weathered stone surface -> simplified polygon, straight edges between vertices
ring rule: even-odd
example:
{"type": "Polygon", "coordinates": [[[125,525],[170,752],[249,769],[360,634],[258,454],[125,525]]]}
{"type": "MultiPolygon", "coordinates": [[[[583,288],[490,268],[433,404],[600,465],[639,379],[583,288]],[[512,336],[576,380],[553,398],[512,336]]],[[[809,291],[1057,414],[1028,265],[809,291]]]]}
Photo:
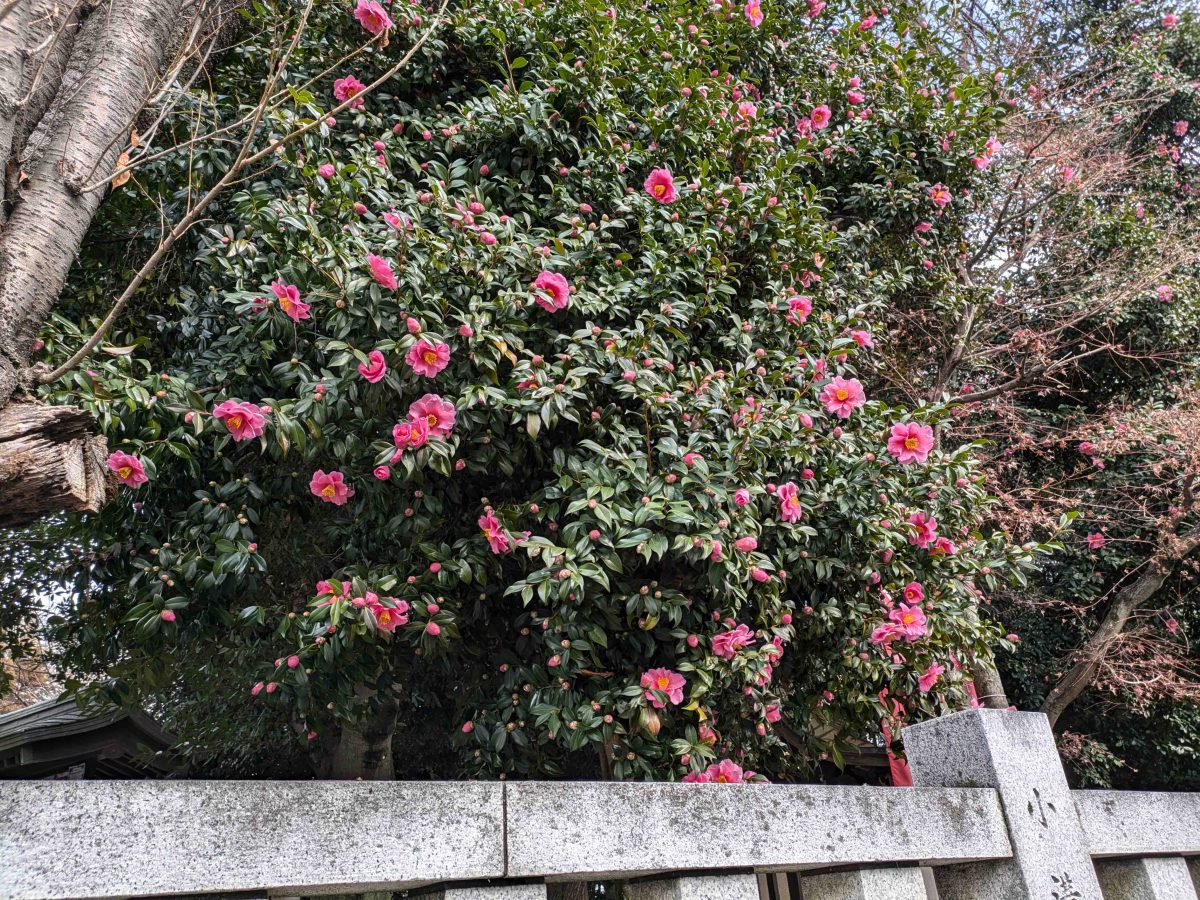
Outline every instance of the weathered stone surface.
{"type": "Polygon", "coordinates": [[[1013,851],[1012,859],[985,864],[947,867],[935,872],[941,900],[1049,900],[1101,900],[1101,893],[1083,831],[1046,717],[1042,714],[988,709],[972,709],[914,725],[903,730],[904,743],[916,785],[935,787],[996,787],[1007,820],[1013,851]]]}
{"type": "Polygon", "coordinates": [[[589,885],[585,882],[564,882],[547,885],[548,900],[589,900],[589,885]]]}
{"type": "Polygon", "coordinates": [[[1132,856],[1159,854],[1200,855],[1200,793],[1181,793],[1102,791],[1073,791],[1073,797],[1093,857],[1132,856]]]}
{"type": "Polygon", "coordinates": [[[801,885],[804,900],[927,900],[925,881],[918,867],[858,870],[803,877],[801,885]]]}
{"type": "Polygon", "coordinates": [[[608,783],[528,783],[507,784],[509,876],[548,877],[559,880],[645,875],[686,870],[717,869],[796,870],[834,864],[912,861],[940,862],[1003,858],[1011,852],[994,791],[780,785],[648,784],[608,783]]]}
{"type": "Polygon", "coordinates": [[[452,887],[422,895],[422,900],[493,900],[547,900],[547,885],[539,884],[493,885],[452,887]]]}
{"type": "Polygon", "coordinates": [[[759,900],[758,878],[751,874],[734,874],[732,875],[698,876],[632,883],[626,887],[624,893],[627,900],[759,900]]]}
{"type": "Polygon", "coordinates": [[[1101,861],[1096,866],[1105,900],[1197,900],[1197,894],[1190,875],[1187,862],[1180,857],[1101,861]]]}
{"type": "Polygon", "coordinates": [[[131,781],[130,782],[5,782],[0,794],[0,898],[97,898],[174,893],[215,893],[270,888],[277,894],[357,893],[452,880],[496,877],[504,875],[502,786],[472,783],[240,782],[131,781]],[[382,852],[363,848],[364,841],[384,848],[382,852]]]}

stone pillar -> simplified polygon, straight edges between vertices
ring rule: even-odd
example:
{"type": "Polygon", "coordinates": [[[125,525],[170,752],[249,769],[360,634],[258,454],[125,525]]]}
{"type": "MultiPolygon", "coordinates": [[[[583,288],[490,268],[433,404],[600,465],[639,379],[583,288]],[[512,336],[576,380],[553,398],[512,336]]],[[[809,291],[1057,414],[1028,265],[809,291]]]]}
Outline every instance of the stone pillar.
{"type": "Polygon", "coordinates": [[[1189,872],[1188,863],[1181,857],[1167,857],[1124,860],[1096,861],[1096,867],[1106,900],[1197,900],[1197,892],[1189,872]]]}
{"type": "Polygon", "coordinates": [[[915,867],[858,870],[823,874],[803,878],[801,885],[804,900],[927,900],[928,896],[921,870],[915,867]]]}
{"type": "Polygon", "coordinates": [[[1070,792],[1047,718],[1043,714],[989,709],[971,709],[913,725],[903,730],[904,743],[916,787],[989,787],[997,790],[1008,827],[1013,856],[1008,860],[941,867],[934,871],[941,900],[1103,900],[1079,817],[1070,792]]]}
{"type": "Polygon", "coordinates": [[[625,888],[624,897],[628,900],[759,900],[758,879],[752,874],[698,876],[629,883],[625,888]]]}
{"type": "Polygon", "coordinates": [[[450,887],[422,896],[421,900],[484,900],[547,900],[547,889],[545,884],[538,883],[534,884],[499,884],[476,886],[450,887]]]}

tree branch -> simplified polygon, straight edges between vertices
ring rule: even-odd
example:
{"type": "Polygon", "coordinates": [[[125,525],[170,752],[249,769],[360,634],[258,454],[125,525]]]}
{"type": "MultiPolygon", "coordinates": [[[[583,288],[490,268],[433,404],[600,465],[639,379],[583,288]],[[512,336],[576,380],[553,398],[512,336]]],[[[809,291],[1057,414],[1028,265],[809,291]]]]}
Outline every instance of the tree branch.
{"type": "Polygon", "coordinates": [[[1180,536],[1173,535],[1145,565],[1145,571],[1117,594],[1100,625],[1079,651],[1078,660],[1066,674],[1057,682],[1044,701],[1041,710],[1049,719],[1052,727],[1066,710],[1092,683],[1110,647],[1118,638],[1133,612],[1156,593],[1179,561],[1200,547],[1200,526],[1180,536]]]}

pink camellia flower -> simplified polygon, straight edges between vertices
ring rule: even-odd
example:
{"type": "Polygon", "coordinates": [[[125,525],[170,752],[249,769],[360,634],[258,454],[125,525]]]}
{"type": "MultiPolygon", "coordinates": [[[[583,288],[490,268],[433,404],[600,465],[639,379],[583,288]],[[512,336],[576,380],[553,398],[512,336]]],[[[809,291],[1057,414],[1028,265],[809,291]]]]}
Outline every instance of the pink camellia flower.
{"type": "Polygon", "coordinates": [[[750,494],[747,488],[738,488],[734,494],[734,501],[737,506],[746,506],[750,501],[750,494]]]}
{"type": "Polygon", "coordinates": [[[851,104],[856,105],[863,103],[866,99],[864,94],[860,91],[855,89],[852,89],[846,92],[847,99],[851,104]]]}
{"type": "Polygon", "coordinates": [[[336,170],[334,166],[328,162],[318,167],[317,172],[318,176],[324,179],[330,179],[334,177],[336,170]]]}
{"type": "Polygon", "coordinates": [[[703,458],[702,454],[695,452],[689,452],[684,454],[683,461],[688,468],[692,468],[698,460],[703,458]]]}
{"type": "Polygon", "coordinates": [[[649,195],[661,203],[668,204],[676,200],[676,191],[672,174],[668,169],[663,168],[651,170],[644,183],[644,188],[649,195]]]}
{"type": "Polygon", "coordinates": [[[358,96],[367,86],[352,75],[335,80],[333,92],[336,100],[340,103],[353,99],[350,109],[363,109],[365,100],[358,96]]]}
{"type": "Polygon", "coordinates": [[[839,419],[848,419],[854,410],[864,405],[866,401],[865,394],[861,383],[856,379],[847,379],[837,376],[827,383],[821,392],[820,399],[828,412],[836,414],[839,419]]]}
{"type": "Polygon", "coordinates": [[[745,536],[736,540],[734,543],[735,548],[742,552],[751,552],[757,549],[757,540],[752,536],[745,536]]]}
{"type": "Polygon", "coordinates": [[[859,25],[859,31],[867,31],[871,30],[878,20],[876,14],[870,14],[862,19],[859,25]]]}
{"type": "Polygon", "coordinates": [[[892,426],[887,444],[887,451],[901,464],[922,463],[926,461],[934,445],[933,429],[929,426],[916,423],[900,423],[892,426]]]}
{"type": "Polygon", "coordinates": [[[644,694],[645,699],[649,700],[654,708],[661,709],[666,705],[657,697],[655,691],[666,695],[668,701],[673,705],[679,705],[683,699],[683,689],[686,683],[685,678],[676,672],[665,668],[655,668],[647,671],[641,676],[640,683],[641,687],[645,689],[644,694]]]}
{"type": "Polygon", "coordinates": [[[765,708],[765,717],[769,723],[778,723],[782,718],[782,714],[778,704],[772,703],[765,708]]]}
{"type": "Polygon", "coordinates": [[[176,613],[170,609],[165,609],[161,611],[160,616],[161,620],[168,623],[172,623],[176,621],[176,613]]]}
{"type": "Polygon", "coordinates": [[[1186,120],[1179,120],[1174,123],[1173,130],[1174,135],[1182,137],[1187,133],[1190,123],[1186,120]]]}
{"type": "Polygon", "coordinates": [[[390,479],[391,471],[389,467],[385,465],[377,466],[373,471],[374,478],[382,481],[390,479]]]}
{"type": "Polygon", "coordinates": [[[799,521],[804,513],[798,497],[798,486],[790,481],[778,487],[776,494],[779,502],[781,520],[791,523],[799,521]]]}
{"type": "Polygon", "coordinates": [[[788,298],[788,311],[786,315],[786,319],[790,324],[797,325],[803,324],[811,313],[813,308],[812,300],[808,297],[799,295],[788,298]]]}
{"type": "Polygon", "coordinates": [[[745,122],[755,118],[757,115],[757,106],[753,103],[749,101],[743,101],[737,105],[736,111],[738,118],[745,122]]]}
{"type": "Polygon", "coordinates": [[[338,505],[344,505],[350,497],[354,496],[354,489],[345,482],[343,473],[337,470],[327,473],[322,470],[317,470],[313,475],[310,482],[310,492],[324,501],[338,505]]]}
{"type": "Polygon", "coordinates": [[[812,127],[816,130],[824,130],[830,123],[832,118],[832,114],[828,105],[822,104],[813,108],[809,117],[812,127]]]}
{"type": "Polygon", "coordinates": [[[712,550],[710,554],[710,560],[713,562],[721,562],[723,559],[723,545],[720,540],[713,541],[712,550]]]}
{"type": "Polygon", "coordinates": [[[874,628],[870,636],[870,642],[875,645],[887,645],[902,636],[900,629],[894,623],[886,622],[874,628]]]}
{"type": "Polygon", "coordinates": [[[299,289],[294,285],[285,284],[280,278],[271,283],[270,288],[276,297],[280,308],[285,314],[295,322],[310,318],[310,305],[301,301],[299,289]]]}
{"type": "Polygon", "coordinates": [[[370,253],[367,258],[372,277],[382,286],[395,291],[398,287],[398,282],[389,262],[376,254],[370,253]]]}
{"type": "Polygon", "coordinates": [[[115,451],[108,456],[107,463],[108,468],[115,473],[119,481],[126,486],[135,488],[149,480],[142,463],[137,457],[122,451],[115,451]]]}
{"type": "Polygon", "coordinates": [[[905,586],[902,593],[905,602],[909,604],[914,604],[922,602],[925,598],[923,587],[920,583],[914,581],[905,586]]]}
{"type": "Polygon", "coordinates": [[[433,621],[426,623],[425,632],[431,636],[435,637],[441,635],[441,628],[439,624],[433,621]]]}
{"type": "Polygon", "coordinates": [[[742,768],[727,758],[709,766],[705,773],[708,783],[732,784],[745,783],[749,777],[753,777],[755,773],[742,768]]]}
{"type": "Polygon", "coordinates": [[[939,679],[945,670],[945,666],[933,662],[918,679],[918,684],[919,690],[923,693],[929,692],[939,679]]]}
{"type": "Polygon", "coordinates": [[[429,426],[426,418],[418,418],[400,423],[393,427],[393,440],[398,449],[397,455],[407,448],[415,449],[421,447],[427,442],[430,435],[429,426]]]}
{"type": "Polygon", "coordinates": [[[536,302],[549,313],[564,309],[568,306],[570,294],[569,284],[564,276],[558,273],[543,271],[537,276],[530,289],[534,293],[536,302]]]}
{"type": "Polygon", "coordinates": [[[1106,543],[1106,538],[1104,534],[1097,532],[1087,534],[1086,538],[1089,549],[1094,550],[1098,550],[1104,547],[1106,543]]]}
{"type": "Polygon", "coordinates": [[[385,358],[382,352],[378,350],[372,350],[368,355],[368,363],[359,363],[358,370],[363,377],[370,383],[377,383],[385,377],[387,369],[385,358]]]}
{"type": "Polygon", "coordinates": [[[943,209],[952,202],[952,196],[948,188],[940,183],[932,186],[928,192],[928,196],[931,202],[939,209],[943,209]]]}
{"type": "Polygon", "coordinates": [[[914,527],[915,531],[908,539],[909,543],[924,549],[937,540],[937,519],[931,516],[927,516],[922,512],[913,512],[908,519],[909,523],[914,527]]]}
{"type": "Polygon", "coordinates": [[[753,633],[746,624],[740,624],[734,629],[714,635],[711,640],[712,652],[723,659],[731,660],[735,657],[737,650],[754,643],[753,633]]]}
{"type": "Polygon", "coordinates": [[[1162,18],[1163,27],[1168,30],[1172,30],[1178,26],[1178,16],[1173,13],[1167,13],[1162,18]]]}
{"type": "Polygon", "coordinates": [[[385,11],[376,0],[358,0],[357,5],[353,12],[354,17],[366,31],[373,35],[378,35],[393,27],[393,22],[385,11]]]}
{"type": "Polygon", "coordinates": [[[222,420],[235,442],[252,439],[262,434],[265,429],[265,417],[263,409],[252,403],[226,400],[214,407],[212,414],[214,418],[222,420]]]}
{"type": "Polygon", "coordinates": [[[759,583],[764,583],[770,580],[770,574],[765,570],[757,566],[752,566],[750,570],[750,575],[753,580],[759,583]]]}
{"type": "Polygon", "coordinates": [[[343,599],[348,596],[352,586],[351,582],[345,581],[340,582],[334,581],[323,580],[316,583],[315,589],[317,597],[328,596],[334,599],[343,599]]]}
{"type": "Polygon", "coordinates": [[[930,554],[934,556],[952,556],[956,554],[958,548],[952,540],[946,537],[938,537],[934,545],[930,550],[930,554]]]}
{"type": "Polygon", "coordinates": [[[1173,290],[1170,285],[1163,284],[1156,288],[1156,296],[1158,301],[1165,303],[1171,302],[1174,298],[1173,290]]]}
{"type": "Polygon", "coordinates": [[[461,730],[464,734],[468,734],[474,731],[474,726],[472,722],[468,721],[461,726],[461,730]]]}
{"type": "Polygon", "coordinates": [[[450,354],[450,346],[443,342],[435,343],[425,338],[421,338],[411,347],[406,355],[405,361],[418,375],[433,378],[448,365],[450,354]]]}
{"type": "Polygon", "coordinates": [[[899,630],[901,635],[910,643],[926,633],[926,616],[919,606],[901,603],[894,609],[889,612],[889,618],[899,630]]]}
{"type": "Polygon", "coordinates": [[[869,331],[861,330],[851,330],[850,335],[858,346],[870,349],[875,346],[873,339],[869,331]]]}
{"type": "Polygon", "coordinates": [[[451,432],[456,422],[456,413],[454,405],[435,394],[425,394],[410,406],[408,417],[411,422],[422,418],[427,426],[430,437],[443,437],[451,432]]]}
{"type": "Polygon", "coordinates": [[[743,10],[745,16],[752,26],[756,28],[760,26],[764,20],[764,17],[759,0],[747,0],[743,10]]]}
{"type": "Polygon", "coordinates": [[[396,628],[407,624],[409,620],[408,612],[409,604],[404,600],[397,601],[395,607],[390,607],[377,600],[367,608],[373,619],[376,626],[380,630],[391,634],[395,632],[396,628]]]}
{"type": "Polygon", "coordinates": [[[511,542],[509,537],[502,527],[490,506],[478,520],[478,525],[483,531],[491,550],[495,554],[508,553],[511,548],[511,542]]]}

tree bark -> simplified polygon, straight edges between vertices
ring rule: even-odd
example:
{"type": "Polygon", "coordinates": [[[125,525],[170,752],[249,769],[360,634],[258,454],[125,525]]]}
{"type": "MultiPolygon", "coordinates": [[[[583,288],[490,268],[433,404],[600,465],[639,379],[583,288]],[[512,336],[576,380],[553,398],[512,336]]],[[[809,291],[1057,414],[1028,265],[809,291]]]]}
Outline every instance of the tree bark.
{"type": "Polygon", "coordinates": [[[0,524],[25,524],[48,512],[97,510],[106,497],[102,463],[103,440],[94,436],[92,417],[72,409],[58,413],[24,402],[33,386],[30,365],[34,339],[58,299],[105,191],[79,192],[86,178],[105,178],[127,146],[132,124],[157,89],[159,80],[175,49],[173,38],[190,20],[183,12],[200,6],[193,0],[21,0],[0,22],[0,164],[4,165],[0,205],[0,413],[0,479],[7,497],[0,524]]]}
{"type": "Polygon", "coordinates": [[[1174,569],[1177,562],[1200,547],[1200,527],[1179,536],[1171,535],[1172,544],[1169,549],[1160,551],[1147,562],[1145,571],[1117,594],[1100,625],[1079,651],[1076,664],[1055,684],[1040,709],[1049,719],[1052,727],[1071,704],[1091,685],[1109,648],[1121,633],[1133,612],[1153,596],[1174,569]]]}
{"type": "Polygon", "coordinates": [[[327,748],[317,767],[319,777],[332,780],[392,780],[395,776],[392,749],[392,742],[397,722],[398,704],[392,697],[380,695],[370,716],[357,728],[343,726],[335,743],[327,748]]]}
{"type": "Polygon", "coordinates": [[[0,411],[0,496],[5,497],[0,512],[0,526],[26,523],[48,513],[61,511],[94,512],[99,510],[105,498],[107,444],[104,437],[94,434],[95,423],[90,414],[68,407],[51,407],[28,403],[14,403],[0,411]]]}
{"type": "MultiPolygon", "coordinates": [[[[103,198],[103,192],[78,193],[87,178],[113,170],[120,153],[125,149],[134,119],[149,98],[165,62],[173,31],[180,23],[184,0],[119,0],[94,11],[81,23],[53,100],[20,149],[19,158],[7,162],[20,168],[15,196],[5,198],[11,210],[0,236],[0,405],[5,405],[21,386],[18,374],[28,366],[33,340],[57,300],[87,230],[103,198]]],[[[24,36],[5,34],[0,57],[16,50],[24,56],[42,32],[26,20],[24,36]]]]}
{"type": "Polygon", "coordinates": [[[1007,697],[1002,680],[993,660],[989,658],[985,660],[977,660],[972,670],[972,679],[976,689],[977,698],[983,707],[993,709],[1006,709],[1011,705],[1007,697]]]}

